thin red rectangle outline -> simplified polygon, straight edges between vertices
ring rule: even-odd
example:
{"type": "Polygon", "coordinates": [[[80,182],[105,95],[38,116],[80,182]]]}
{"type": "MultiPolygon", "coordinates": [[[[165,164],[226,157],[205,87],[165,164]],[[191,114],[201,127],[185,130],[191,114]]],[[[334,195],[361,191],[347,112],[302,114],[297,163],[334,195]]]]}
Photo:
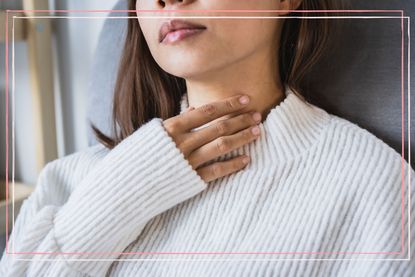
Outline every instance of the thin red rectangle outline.
{"type": "Polygon", "coordinates": [[[401,252],[227,252],[138,252],[12,252],[8,252],[8,205],[6,205],[6,254],[12,254],[17,255],[22,254],[45,255],[86,255],[94,254],[98,255],[107,254],[125,255],[146,254],[211,254],[403,254],[404,248],[404,173],[404,109],[404,84],[405,80],[404,75],[404,10],[6,10],[5,37],[6,35],[5,60],[6,84],[6,203],[8,203],[9,188],[8,171],[8,165],[9,161],[8,152],[9,147],[8,142],[8,104],[9,84],[8,43],[9,45],[8,34],[8,21],[9,13],[38,13],[42,12],[69,13],[90,13],[145,12],[151,13],[184,12],[194,12],[198,13],[205,12],[228,12],[232,13],[247,12],[277,12],[281,11],[294,13],[305,12],[303,13],[324,12],[331,13],[338,12],[361,13],[400,13],[401,17],[401,38],[402,42],[401,49],[401,89],[402,121],[401,125],[402,132],[401,163],[402,169],[401,173],[402,177],[402,182],[401,191],[402,201],[401,210],[402,214],[401,225],[402,229],[401,236],[401,252]]]}

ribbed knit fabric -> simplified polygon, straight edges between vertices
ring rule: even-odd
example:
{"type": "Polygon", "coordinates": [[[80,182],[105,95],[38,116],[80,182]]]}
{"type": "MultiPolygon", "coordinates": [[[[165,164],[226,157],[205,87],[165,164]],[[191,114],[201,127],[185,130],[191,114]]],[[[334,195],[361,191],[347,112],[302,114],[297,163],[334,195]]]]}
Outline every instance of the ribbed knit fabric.
{"type": "MultiPolygon", "coordinates": [[[[414,202],[408,200],[408,191],[415,192],[415,173],[396,151],[372,134],[356,125],[303,101],[288,88],[285,100],[271,110],[264,122],[260,124],[261,136],[255,141],[216,159],[223,160],[242,154],[251,156],[251,162],[245,169],[207,184],[197,175],[164,128],[161,119],[155,117],[110,151],[98,145],[49,163],[40,174],[35,192],[24,202],[9,241],[9,251],[17,254],[5,254],[1,260],[0,276],[415,276],[415,263],[406,259],[414,254],[413,246],[408,250],[408,239],[415,241],[414,226],[408,234],[408,216],[413,227],[415,222],[414,202]]],[[[182,113],[188,105],[186,94],[181,103],[182,113]]]]}

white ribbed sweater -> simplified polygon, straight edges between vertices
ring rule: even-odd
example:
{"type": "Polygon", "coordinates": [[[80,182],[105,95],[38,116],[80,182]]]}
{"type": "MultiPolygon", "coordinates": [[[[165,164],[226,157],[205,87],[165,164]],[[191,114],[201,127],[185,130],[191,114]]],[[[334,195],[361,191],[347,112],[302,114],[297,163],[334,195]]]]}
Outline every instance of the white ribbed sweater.
{"type": "MultiPolygon", "coordinates": [[[[49,163],[40,174],[35,192],[24,202],[9,242],[9,251],[20,254],[5,254],[1,261],[0,276],[113,276],[415,276],[415,262],[405,261],[409,253],[414,254],[413,247],[408,252],[408,188],[414,193],[415,183],[414,172],[398,153],[379,139],[359,126],[302,101],[288,89],[284,101],[272,109],[264,122],[260,124],[261,136],[258,140],[215,160],[223,160],[243,153],[251,156],[251,162],[244,170],[206,184],[194,171],[163,127],[161,118],[154,118],[110,151],[99,145],[49,163]],[[402,177],[404,177],[404,192],[402,192],[402,177]]],[[[411,222],[414,226],[414,205],[411,201],[411,222]]],[[[185,96],[182,101],[182,113],[188,104],[185,96]]],[[[414,230],[409,235],[415,241],[414,230]]]]}

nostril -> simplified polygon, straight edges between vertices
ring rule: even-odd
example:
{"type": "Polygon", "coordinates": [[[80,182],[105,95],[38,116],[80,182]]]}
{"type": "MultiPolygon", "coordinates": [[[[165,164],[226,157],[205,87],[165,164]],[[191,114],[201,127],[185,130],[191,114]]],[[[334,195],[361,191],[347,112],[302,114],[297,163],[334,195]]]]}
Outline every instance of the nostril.
{"type": "Polygon", "coordinates": [[[164,8],[166,4],[165,3],[164,1],[160,0],[158,2],[160,6],[162,6],[164,8]]]}

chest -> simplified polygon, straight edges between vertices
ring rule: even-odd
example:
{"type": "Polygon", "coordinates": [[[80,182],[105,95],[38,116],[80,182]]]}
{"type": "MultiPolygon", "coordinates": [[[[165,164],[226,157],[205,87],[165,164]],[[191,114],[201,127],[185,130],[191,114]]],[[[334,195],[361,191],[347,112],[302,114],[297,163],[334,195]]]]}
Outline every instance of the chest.
{"type": "MultiPolygon", "coordinates": [[[[130,262],[118,262],[113,264],[112,273],[122,272],[126,269],[141,273],[145,276],[161,276],[164,271],[178,270],[182,273],[194,274],[206,265],[199,265],[203,261],[214,260],[204,272],[215,272],[222,266],[219,261],[247,259],[252,265],[222,268],[221,272],[237,272],[243,267],[245,273],[255,270],[263,271],[265,276],[276,270],[275,263],[269,262],[276,259],[289,259],[301,257],[312,258],[313,253],[328,251],[347,251],[343,242],[357,235],[359,222],[347,223],[347,219],[354,211],[350,207],[352,199],[347,186],[324,179],[310,173],[306,179],[299,169],[308,169],[295,164],[296,168],[273,168],[267,171],[260,171],[253,168],[249,171],[223,178],[219,181],[211,183],[207,189],[198,195],[153,218],[140,235],[125,251],[130,253],[120,256],[130,262]],[[263,261],[253,266],[258,259],[263,261]],[[190,259],[198,262],[189,263],[190,259]]],[[[314,271],[313,267],[307,267],[310,273],[314,271]]],[[[287,266],[281,264],[280,272],[287,266]]]]}

